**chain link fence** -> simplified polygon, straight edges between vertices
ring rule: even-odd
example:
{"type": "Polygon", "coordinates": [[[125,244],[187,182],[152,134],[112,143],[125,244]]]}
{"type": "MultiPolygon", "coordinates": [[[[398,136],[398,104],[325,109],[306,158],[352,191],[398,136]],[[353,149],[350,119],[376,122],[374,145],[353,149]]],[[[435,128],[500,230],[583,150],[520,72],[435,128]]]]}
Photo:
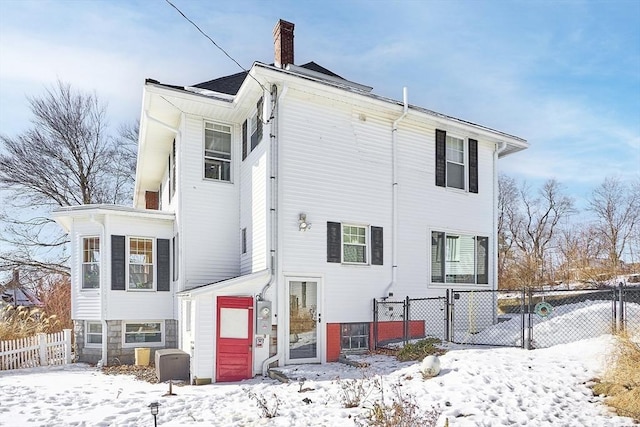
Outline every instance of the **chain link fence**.
{"type": "Polygon", "coordinates": [[[543,348],[625,330],[640,330],[640,288],[620,286],[616,288],[573,290],[522,290],[518,291],[488,290],[464,290],[448,289],[444,297],[411,299],[407,297],[404,301],[374,301],[374,321],[373,348],[384,347],[392,343],[433,336],[442,340],[465,345],[483,345],[528,348],[543,348]]]}

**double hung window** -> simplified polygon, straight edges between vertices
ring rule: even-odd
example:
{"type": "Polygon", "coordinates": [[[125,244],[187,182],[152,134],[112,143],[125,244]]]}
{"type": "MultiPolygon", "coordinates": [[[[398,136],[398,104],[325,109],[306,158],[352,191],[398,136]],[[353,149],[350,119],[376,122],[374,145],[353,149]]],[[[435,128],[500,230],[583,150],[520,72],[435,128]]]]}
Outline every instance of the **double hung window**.
{"type": "Polygon", "coordinates": [[[436,129],[435,138],[435,185],[442,187],[446,187],[459,189],[471,193],[478,193],[478,141],[471,138],[465,139],[450,135],[444,130],[436,129]]]}
{"type": "Polygon", "coordinates": [[[348,225],[342,225],[343,253],[343,263],[355,263],[366,264],[367,262],[368,245],[367,238],[367,227],[348,225]]]}
{"type": "Polygon", "coordinates": [[[83,250],[82,248],[82,289],[92,289],[99,288],[100,284],[100,241],[99,237],[86,237],[82,239],[83,250]]]}
{"type": "Polygon", "coordinates": [[[154,250],[152,238],[147,238],[131,237],[129,240],[129,289],[144,290],[151,290],[154,286],[154,250]]]}
{"type": "Polygon", "coordinates": [[[465,141],[462,139],[447,135],[446,140],[446,158],[447,162],[446,169],[446,183],[447,187],[451,187],[461,189],[465,189],[465,141]]]}
{"type": "Polygon", "coordinates": [[[204,171],[204,177],[210,179],[225,181],[230,181],[231,173],[231,127],[224,125],[206,122],[205,127],[204,171]]]}

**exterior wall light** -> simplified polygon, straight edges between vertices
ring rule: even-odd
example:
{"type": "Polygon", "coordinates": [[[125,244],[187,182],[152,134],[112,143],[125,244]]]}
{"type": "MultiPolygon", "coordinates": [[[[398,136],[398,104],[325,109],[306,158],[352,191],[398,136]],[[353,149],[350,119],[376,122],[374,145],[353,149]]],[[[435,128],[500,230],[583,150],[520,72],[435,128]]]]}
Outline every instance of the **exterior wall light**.
{"type": "Polygon", "coordinates": [[[305,213],[300,213],[298,222],[300,231],[306,231],[310,229],[312,224],[308,222],[307,223],[307,218],[305,213]]]}

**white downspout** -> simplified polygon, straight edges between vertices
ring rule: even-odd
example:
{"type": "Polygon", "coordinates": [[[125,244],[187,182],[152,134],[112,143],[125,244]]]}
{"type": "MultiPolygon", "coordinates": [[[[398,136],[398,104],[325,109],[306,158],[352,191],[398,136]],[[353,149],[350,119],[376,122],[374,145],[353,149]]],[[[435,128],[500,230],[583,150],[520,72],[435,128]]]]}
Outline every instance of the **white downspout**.
{"type": "Polygon", "coordinates": [[[100,226],[101,230],[101,234],[100,241],[102,242],[101,247],[100,259],[101,269],[99,279],[99,284],[101,303],[101,313],[100,318],[102,325],[102,355],[101,362],[102,366],[108,366],[108,326],[106,316],[107,318],[107,291],[105,287],[105,282],[104,277],[105,271],[104,267],[106,264],[104,261],[107,252],[106,247],[107,243],[105,233],[106,235],[104,223],[97,220],[94,215],[90,215],[90,221],[100,226]]]}
{"type": "Polygon", "coordinates": [[[397,165],[397,136],[398,124],[405,118],[408,113],[408,92],[407,87],[403,87],[403,114],[393,122],[392,129],[392,216],[392,259],[391,266],[392,278],[391,282],[384,292],[383,298],[393,297],[393,291],[397,281],[397,262],[398,218],[397,206],[398,192],[397,165]]]}
{"type": "MultiPolygon", "coordinates": [[[[258,296],[259,299],[263,299],[266,292],[273,284],[276,280],[278,261],[278,214],[277,210],[278,206],[278,169],[279,165],[278,158],[277,142],[278,132],[278,113],[277,109],[279,104],[278,99],[286,94],[286,86],[278,97],[277,87],[274,83],[271,90],[271,117],[269,118],[270,124],[270,189],[271,193],[270,208],[271,233],[270,234],[270,271],[271,273],[269,281],[263,288],[258,296]]],[[[283,356],[283,341],[278,338],[276,354],[266,359],[262,364],[262,375],[266,376],[271,363],[281,360],[283,356]]],[[[276,290],[275,295],[275,305],[279,311],[282,305],[278,300],[278,293],[276,290]]],[[[281,335],[281,328],[284,326],[279,321],[278,328],[278,335],[281,335]]]]}

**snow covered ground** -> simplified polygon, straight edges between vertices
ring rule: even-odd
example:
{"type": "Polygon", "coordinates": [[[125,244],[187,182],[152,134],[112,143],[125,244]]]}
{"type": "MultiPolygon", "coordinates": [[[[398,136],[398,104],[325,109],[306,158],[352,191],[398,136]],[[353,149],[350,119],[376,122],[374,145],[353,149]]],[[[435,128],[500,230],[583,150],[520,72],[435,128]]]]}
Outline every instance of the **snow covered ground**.
{"type": "MultiPolygon", "coordinates": [[[[300,379],[286,384],[263,378],[234,383],[199,386],[173,386],[174,396],[163,396],[168,390],[168,384],[151,384],[126,376],[105,376],[98,369],[81,364],[0,372],[0,426],[150,426],[154,422],[147,405],[155,400],[160,403],[158,426],[323,426],[332,427],[353,426],[380,397],[380,389],[373,384],[380,380],[388,403],[394,386],[400,384],[399,390],[425,410],[436,407],[442,410],[437,426],[443,426],[448,418],[449,426],[581,426],[606,427],[634,425],[631,419],[615,416],[589,388],[590,381],[602,374],[607,362],[605,355],[613,340],[609,334],[537,350],[524,350],[513,348],[470,348],[452,347],[441,359],[442,370],[439,376],[426,380],[421,377],[419,363],[399,362],[392,357],[379,355],[351,357],[371,364],[366,369],[339,364],[287,366],[281,369],[291,378],[300,379]],[[359,380],[369,395],[359,408],[343,408],[343,386],[351,379],[359,380]],[[251,394],[264,398],[269,406],[279,399],[278,417],[264,419],[251,394]]],[[[564,328],[572,328],[579,338],[585,312],[598,309],[596,304],[578,304],[562,313],[564,328]]],[[[555,333],[554,323],[547,322],[549,327],[536,330],[536,339],[544,339],[544,333],[555,333]]]]}

